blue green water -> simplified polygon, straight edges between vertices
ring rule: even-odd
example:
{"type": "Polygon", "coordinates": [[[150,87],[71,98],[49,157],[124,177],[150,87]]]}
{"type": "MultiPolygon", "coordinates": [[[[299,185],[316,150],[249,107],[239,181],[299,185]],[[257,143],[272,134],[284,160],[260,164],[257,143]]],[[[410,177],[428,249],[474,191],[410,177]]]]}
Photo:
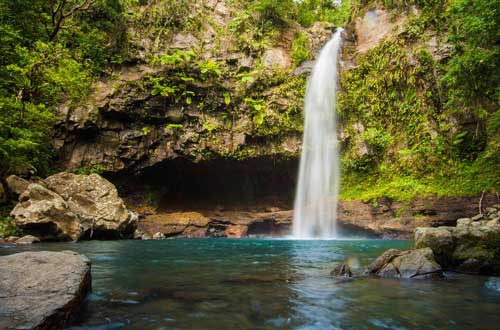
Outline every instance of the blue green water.
{"type": "Polygon", "coordinates": [[[0,254],[14,253],[23,250],[75,250],[88,256],[92,261],[93,290],[78,322],[71,330],[96,330],[119,329],[137,330],[198,329],[209,330],[238,329],[310,329],[325,330],[332,329],[351,330],[395,329],[400,330],[461,329],[491,330],[500,329],[500,279],[496,278],[448,274],[448,279],[440,281],[394,280],[370,278],[357,278],[350,280],[337,280],[329,275],[334,265],[348,257],[361,267],[368,265],[374,258],[388,248],[408,248],[411,244],[407,241],[362,240],[354,241],[308,241],[249,239],[232,240],[222,239],[179,240],[157,241],[94,241],[79,243],[55,243],[13,248],[0,248],[0,254]]]}

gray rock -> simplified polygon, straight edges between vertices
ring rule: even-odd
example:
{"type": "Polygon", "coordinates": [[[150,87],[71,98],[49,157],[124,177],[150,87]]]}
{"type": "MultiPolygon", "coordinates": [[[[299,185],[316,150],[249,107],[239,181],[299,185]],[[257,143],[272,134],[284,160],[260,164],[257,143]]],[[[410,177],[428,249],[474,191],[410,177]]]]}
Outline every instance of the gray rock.
{"type": "Polygon", "coordinates": [[[496,227],[500,226],[500,218],[496,217],[498,218],[495,218],[491,220],[489,220],[486,224],[486,226],[495,227],[496,227]]]}
{"type": "Polygon", "coordinates": [[[20,237],[16,236],[8,236],[4,238],[5,242],[9,243],[13,243],[17,241],[20,237]]]}
{"type": "Polygon", "coordinates": [[[30,235],[25,235],[16,241],[15,243],[18,244],[26,245],[40,242],[40,239],[34,236],[30,235]]]}
{"type": "Polygon", "coordinates": [[[47,330],[62,329],[71,319],[78,310],[86,295],[90,291],[91,285],[90,262],[87,258],[72,251],[56,252],[41,251],[43,252],[26,252],[0,257],[0,319],[0,328],[8,330],[20,329],[27,330],[47,330]]]}
{"type": "Polygon", "coordinates": [[[141,239],[144,234],[144,232],[138,229],[136,229],[133,234],[133,239],[141,239]]]}
{"type": "Polygon", "coordinates": [[[14,175],[10,175],[10,176],[6,178],[6,182],[8,191],[16,197],[20,196],[26,189],[29,186],[30,182],[18,176],[14,175]]]}
{"type": "Polygon", "coordinates": [[[491,220],[497,217],[498,215],[497,211],[496,210],[494,211],[488,212],[485,218],[488,220],[491,220]]]}
{"type": "Polygon", "coordinates": [[[498,247],[500,243],[500,226],[498,226],[498,220],[481,220],[472,223],[468,226],[428,228],[418,228],[415,232],[415,244],[417,248],[430,247],[434,253],[437,262],[445,268],[469,273],[490,274],[500,274],[500,255],[498,252],[498,247]]]}
{"type": "Polygon", "coordinates": [[[314,61],[305,61],[299,66],[295,69],[294,70],[292,74],[295,76],[297,76],[303,74],[307,74],[311,73],[315,63],[314,61]]]}
{"type": "Polygon", "coordinates": [[[432,227],[420,227],[415,230],[415,247],[418,249],[427,247],[431,248],[434,253],[437,257],[439,256],[448,254],[452,252],[454,248],[454,241],[452,233],[444,227],[430,228],[432,227]]]}
{"type": "Polygon", "coordinates": [[[19,202],[11,212],[11,215],[15,220],[16,225],[28,232],[37,232],[44,233],[46,238],[50,237],[53,238],[78,240],[83,233],[84,229],[77,215],[71,211],[67,202],[58,194],[38,184],[34,183],[29,185],[25,192],[19,198],[19,202]]]}
{"type": "Polygon", "coordinates": [[[97,174],[85,175],[78,175],[71,173],[62,172],[45,179],[46,188],[38,184],[30,184],[20,197],[19,202],[11,213],[17,225],[29,232],[39,234],[45,238],[52,238],[78,240],[85,235],[91,237],[95,235],[118,237],[125,235],[132,234],[139,219],[135,213],[128,211],[113,184],[97,174]]]}
{"type": "Polygon", "coordinates": [[[472,219],[472,221],[478,221],[483,219],[485,217],[481,214],[478,214],[470,219],[472,219]]]}
{"type": "Polygon", "coordinates": [[[387,278],[425,279],[428,278],[439,278],[443,276],[441,266],[435,261],[433,253],[430,248],[424,248],[415,250],[403,251],[392,249],[388,250],[373,262],[367,270],[366,273],[377,276],[387,278]]]}
{"type": "Polygon", "coordinates": [[[160,232],[158,232],[154,234],[152,238],[155,240],[162,240],[166,238],[164,234],[160,232]]]}
{"type": "Polygon", "coordinates": [[[352,277],[353,275],[353,274],[350,268],[346,263],[343,263],[338,265],[332,270],[331,275],[337,277],[352,277]]]}
{"type": "Polygon", "coordinates": [[[457,220],[457,226],[468,226],[472,223],[472,219],[468,218],[461,218],[457,220]]]}

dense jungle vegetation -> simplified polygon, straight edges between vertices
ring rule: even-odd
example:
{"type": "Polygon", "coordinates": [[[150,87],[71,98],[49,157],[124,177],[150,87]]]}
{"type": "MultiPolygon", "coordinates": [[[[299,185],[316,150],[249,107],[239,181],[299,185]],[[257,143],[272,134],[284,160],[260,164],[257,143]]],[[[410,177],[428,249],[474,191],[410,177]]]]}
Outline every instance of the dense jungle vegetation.
{"type": "MultiPolygon", "coordinates": [[[[376,6],[390,10],[394,16],[407,15],[404,31],[364,54],[344,54],[355,58],[356,67],[342,73],[338,112],[343,129],[350,138],[343,146],[343,175],[342,198],[370,200],[381,196],[403,200],[423,195],[451,196],[476,194],[486,191],[496,192],[500,185],[500,0],[386,0],[380,1],[346,0],[340,5],[330,0],[227,0],[230,5],[239,10],[230,26],[242,38],[237,46],[245,53],[260,52],[277,40],[277,36],[285,27],[297,24],[307,29],[316,21],[325,21],[337,26],[352,26],[355,19],[376,6]],[[430,33],[449,46],[449,55],[437,61],[425,45],[430,33]],[[358,152],[360,142],[366,146],[366,152],[358,152]],[[414,5],[418,14],[411,10],[414,5]]],[[[60,103],[80,104],[85,102],[92,82],[111,74],[115,67],[139,64],[131,54],[134,50],[129,28],[164,36],[183,30],[200,29],[205,13],[203,7],[193,13],[191,0],[0,0],[0,177],[18,173],[31,173],[42,176],[51,172],[56,156],[51,145],[52,128],[57,120],[57,110],[60,103]]],[[[291,51],[294,68],[313,57],[305,35],[297,32],[291,51]]],[[[181,68],[197,54],[172,52],[150,59],[181,68]]],[[[253,112],[253,121],[260,125],[265,122],[262,111],[266,101],[255,96],[241,99],[253,112]]],[[[218,79],[223,71],[216,63],[205,62],[197,69],[201,80],[218,79]]],[[[302,96],[306,81],[283,71],[277,79],[286,82],[302,96]]],[[[169,95],[176,92],[158,80],[151,79],[151,95],[169,95]]],[[[228,105],[232,100],[222,87],[219,96],[228,105]]],[[[191,94],[181,94],[183,102],[191,102],[191,94]]],[[[257,80],[250,75],[241,75],[240,80],[257,80]]],[[[209,134],[214,128],[208,123],[206,130],[209,134]]]]}

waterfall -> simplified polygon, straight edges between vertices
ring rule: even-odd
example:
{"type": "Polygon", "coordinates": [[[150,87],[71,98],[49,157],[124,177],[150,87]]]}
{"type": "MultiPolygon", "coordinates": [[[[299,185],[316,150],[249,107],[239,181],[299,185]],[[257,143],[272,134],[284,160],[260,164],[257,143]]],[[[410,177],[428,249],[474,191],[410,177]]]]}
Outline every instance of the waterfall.
{"type": "Polygon", "coordinates": [[[336,238],[336,216],[340,178],[338,143],[336,133],[336,95],[338,75],[337,64],[342,42],[342,28],[338,28],[330,41],[323,47],[313,69],[307,88],[305,100],[305,121],[297,191],[295,201],[293,223],[293,235],[297,238],[336,238]]]}

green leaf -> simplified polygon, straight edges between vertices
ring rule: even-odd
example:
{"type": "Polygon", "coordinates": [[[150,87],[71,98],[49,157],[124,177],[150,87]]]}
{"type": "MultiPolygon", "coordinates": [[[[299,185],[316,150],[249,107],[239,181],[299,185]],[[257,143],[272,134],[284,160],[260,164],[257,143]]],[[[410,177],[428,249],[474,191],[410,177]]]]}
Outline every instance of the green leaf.
{"type": "Polygon", "coordinates": [[[231,97],[229,93],[227,92],[226,92],[223,94],[224,98],[224,102],[227,106],[228,105],[231,103],[231,97]]]}

